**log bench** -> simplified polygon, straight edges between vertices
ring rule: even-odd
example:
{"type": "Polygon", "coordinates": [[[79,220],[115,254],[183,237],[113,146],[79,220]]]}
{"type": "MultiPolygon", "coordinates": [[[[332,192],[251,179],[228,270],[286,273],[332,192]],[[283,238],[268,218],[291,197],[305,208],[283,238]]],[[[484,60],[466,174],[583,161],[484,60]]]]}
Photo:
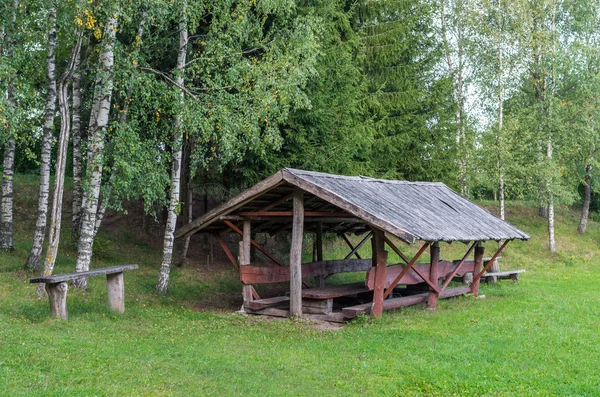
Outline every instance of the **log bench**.
{"type": "Polygon", "coordinates": [[[30,279],[30,283],[45,283],[45,288],[48,294],[51,314],[56,318],[67,319],[68,315],[66,304],[66,300],[68,288],[67,281],[87,277],[106,275],[107,280],[108,300],[110,308],[114,311],[120,313],[124,313],[124,282],[123,271],[138,269],[138,264],[127,264],[88,271],[39,277],[30,279]]]}

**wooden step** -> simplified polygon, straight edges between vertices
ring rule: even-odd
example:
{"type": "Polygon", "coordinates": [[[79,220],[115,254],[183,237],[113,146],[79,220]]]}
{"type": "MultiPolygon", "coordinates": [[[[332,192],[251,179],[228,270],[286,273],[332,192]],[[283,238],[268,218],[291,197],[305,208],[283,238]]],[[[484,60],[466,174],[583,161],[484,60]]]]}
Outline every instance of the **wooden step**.
{"type": "Polygon", "coordinates": [[[287,296],[279,296],[270,298],[263,299],[250,301],[245,303],[246,307],[252,310],[260,310],[269,307],[275,306],[281,303],[289,301],[291,299],[287,296]]]}

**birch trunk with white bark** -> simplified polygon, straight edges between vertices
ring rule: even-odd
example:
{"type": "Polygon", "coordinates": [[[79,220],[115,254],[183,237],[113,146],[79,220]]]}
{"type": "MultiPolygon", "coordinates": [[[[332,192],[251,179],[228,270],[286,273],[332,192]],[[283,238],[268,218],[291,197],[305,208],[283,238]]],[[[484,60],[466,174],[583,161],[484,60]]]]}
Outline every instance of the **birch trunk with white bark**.
{"type": "MultiPolygon", "coordinates": [[[[0,249],[13,250],[13,182],[14,168],[15,146],[15,136],[8,136],[4,145],[3,172],[1,194],[0,231],[0,249]]],[[[10,34],[3,29],[0,33],[2,40],[2,56],[8,57],[10,53],[10,47],[14,44],[11,39],[10,34]]],[[[15,89],[13,84],[9,81],[7,90],[8,102],[15,106],[15,102],[14,93],[15,89]]],[[[19,5],[18,0],[13,1],[13,16],[12,14],[13,25],[16,24],[17,12],[19,5]]]]}
{"type": "Polygon", "coordinates": [[[589,214],[589,210],[591,202],[591,195],[592,173],[592,164],[588,164],[586,167],[584,194],[584,198],[581,216],[578,228],[578,233],[585,233],[587,226],[589,214]]]}
{"type": "MultiPolygon", "coordinates": [[[[181,129],[181,122],[178,115],[175,120],[175,135],[173,145],[173,155],[172,164],[170,202],[169,201],[168,216],[165,231],[163,249],[163,256],[156,286],[156,290],[163,294],[167,292],[173,253],[174,233],[176,225],[177,213],[176,213],[179,202],[180,186],[180,180],[182,153],[182,145],[183,135],[181,129]]],[[[179,49],[177,63],[177,75],[176,82],[178,87],[184,87],[184,68],[186,61],[188,39],[186,2],[184,1],[182,7],[179,25],[179,49]]],[[[180,101],[183,102],[183,91],[180,94],[180,101]]]]}
{"type": "MultiPolygon", "coordinates": [[[[78,246],[78,252],[76,264],[76,272],[88,271],[91,260],[101,182],[106,129],[108,122],[111,104],[113,83],[112,69],[114,64],[114,50],[117,22],[115,18],[110,18],[105,27],[102,52],[100,56],[100,69],[95,80],[94,95],[95,110],[93,106],[88,129],[88,145],[85,188],[83,192],[81,216],[80,236],[78,246]]],[[[74,284],[76,288],[87,289],[87,279],[83,278],[75,280],[74,284]]]]}
{"type": "MultiPolygon", "coordinates": [[[[81,46],[82,33],[79,31],[77,41],[72,51],[70,63],[67,69],[61,77],[58,90],[61,125],[58,144],[58,149],[55,176],[55,186],[54,193],[47,253],[43,269],[42,276],[48,276],[52,274],[59,246],[61,225],[65,172],[69,138],[70,126],[70,114],[68,100],[68,87],[69,81],[76,66],[76,62],[81,46]]],[[[38,296],[42,299],[45,295],[45,287],[42,282],[37,289],[38,296]]]]}
{"type": "Polygon", "coordinates": [[[1,201],[2,210],[0,216],[0,249],[9,250],[13,250],[13,183],[14,167],[15,145],[15,137],[9,137],[5,145],[4,151],[2,189],[2,203],[1,201]]]}
{"type": "Polygon", "coordinates": [[[82,139],[81,132],[81,118],[80,114],[81,104],[81,71],[79,70],[81,55],[81,50],[77,55],[74,72],[72,78],[72,114],[71,129],[73,153],[73,189],[72,212],[72,234],[75,238],[79,238],[80,217],[81,213],[82,191],[82,166],[81,143],[82,139]]]}
{"type": "Polygon", "coordinates": [[[32,271],[38,271],[40,267],[42,252],[45,238],[47,222],[50,182],[50,168],[52,145],[54,137],[53,134],[57,95],[56,86],[56,64],[55,53],[57,37],[56,26],[56,7],[54,6],[48,10],[48,17],[50,21],[50,29],[48,34],[46,72],[47,78],[47,92],[42,140],[42,146],[40,160],[40,180],[38,196],[38,203],[36,225],[34,233],[32,247],[25,265],[26,269],[32,271]]]}

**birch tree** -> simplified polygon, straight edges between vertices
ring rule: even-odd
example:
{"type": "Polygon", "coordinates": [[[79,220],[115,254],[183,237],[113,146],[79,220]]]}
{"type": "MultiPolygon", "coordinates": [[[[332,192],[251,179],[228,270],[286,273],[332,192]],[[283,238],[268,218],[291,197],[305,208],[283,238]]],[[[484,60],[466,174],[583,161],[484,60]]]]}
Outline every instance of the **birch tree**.
{"type": "Polygon", "coordinates": [[[56,84],[56,50],[57,32],[56,28],[57,10],[56,2],[50,2],[48,13],[49,29],[47,44],[46,78],[47,86],[46,101],[40,160],[40,179],[38,197],[37,215],[35,231],[33,237],[33,244],[24,268],[31,271],[38,271],[40,267],[41,257],[45,239],[47,220],[50,183],[50,174],[52,145],[54,138],[54,121],[56,109],[56,101],[57,97],[56,84]]]}
{"type": "MultiPolygon", "coordinates": [[[[15,138],[14,131],[9,131],[5,138],[3,164],[3,172],[1,192],[0,233],[0,249],[9,250],[13,250],[13,183],[15,152],[15,138]]],[[[9,33],[10,27],[4,27],[1,33],[3,45],[2,52],[4,56],[9,57],[11,53],[11,47],[14,46],[14,38],[9,33]]],[[[6,93],[7,99],[7,105],[12,108],[16,107],[14,95],[15,91],[14,82],[9,80],[6,93]]],[[[12,5],[12,16],[13,28],[16,24],[19,1],[15,0],[12,5]]],[[[3,118],[4,130],[9,130],[6,117],[3,118]]]]}
{"type": "MultiPolygon", "coordinates": [[[[159,274],[156,286],[156,290],[163,294],[167,292],[168,285],[173,253],[174,235],[176,224],[179,203],[182,150],[183,135],[181,119],[181,114],[175,116],[174,126],[173,155],[172,164],[170,198],[163,245],[163,256],[159,274]]],[[[179,38],[178,53],[176,71],[176,78],[175,85],[181,89],[184,87],[184,69],[186,62],[187,48],[188,44],[187,9],[187,2],[183,1],[181,7],[179,24],[178,22],[179,38]]],[[[180,106],[183,106],[184,94],[182,90],[179,94],[180,100],[180,106]]]]}
{"type": "MultiPolygon", "coordinates": [[[[117,26],[117,19],[111,15],[106,23],[102,39],[102,48],[99,61],[100,65],[95,81],[93,102],[88,129],[88,142],[87,163],[82,202],[80,234],[76,267],[77,272],[88,271],[91,263],[93,242],[95,230],[102,173],[105,138],[111,104],[113,80],[114,49],[117,26]]],[[[73,284],[78,288],[87,289],[87,279],[81,278],[76,280],[73,284]]]]}
{"type": "MultiPolygon", "coordinates": [[[[58,142],[57,164],[55,175],[55,188],[53,198],[53,202],[50,227],[49,240],[42,276],[48,276],[52,274],[57,255],[60,238],[65,171],[70,128],[70,115],[68,99],[68,92],[69,82],[78,62],[83,33],[80,30],[77,35],[77,40],[73,48],[69,64],[67,68],[61,77],[58,87],[58,99],[59,103],[61,124],[58,142]]],[[[45,292],[43,284],[38,284],[37,293],[40,298],[45,297],[45,292]]]]}

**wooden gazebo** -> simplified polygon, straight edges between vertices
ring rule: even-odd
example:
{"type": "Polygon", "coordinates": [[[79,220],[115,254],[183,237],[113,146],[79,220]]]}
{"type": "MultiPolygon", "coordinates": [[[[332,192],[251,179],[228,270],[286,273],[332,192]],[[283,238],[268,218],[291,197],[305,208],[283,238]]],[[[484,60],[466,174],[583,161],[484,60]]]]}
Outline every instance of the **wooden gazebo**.
{"type": "Polygon", "coordinates": [[[459,195],[442,183],[394,181],[355,176],[342,176],[286,168],[281,170],[178,230],[175,237],[183,237],[199,232],[212,233],[239,272],[243,288],[244,309],[250,313],[286,316],[302,316],[334,321],[343,321],[364,312],[380,317],[383,310],[425,302],[429,308],[435,308],[438,299],[471,293],[477,296],[480,279],[509,242],[516,239],[527,240],[530,236],[459,195]],[[250,237],[255,233],[291,233],[290,266],[283,263],[250,237]],[[326,232],[344,237],[351,251],[343,260],[323,260],[323,236],[326,232]],[[289,282],[289,295],[263,299],[259,297],[252,284],[289,282]],[[462,259],[451,262],[440,259],[440,242],[466,242],[468,249],[462,259]],[[327,280],[333,273],[366,271],[365,282],[342,285],[327,285],[327,280]],[[315,233],[316,260],[302,265],[302,241],[304,233],[315,233]],[[414,258],[407,258],[392,241],[391,235],[409,244],[421,242],[421,246],[414,258]],[[231,252],[222,237],[226,232],[241,235],[238,260],[231,252]],[[250,263],[250,252],[252,246],[268,257],[275,266],[260,266],[250,263]],[[499,249],[484,263],[482,241],[503,241],[499,249]],[[470,286],[447,288],[452,280],[467,273],[474,273],[470,286]],[[405,263],[388,266],[386,245],[398,254],[405,263]],[[358,249],[370,239],[372,247],[372,257],[364,260],[358,256],[358,249]],[[365,236],[355,247],[345,235],[351,233],[365,236]],[[429,248],[430,263],[417,263],[418,259],[429,248]]]}

